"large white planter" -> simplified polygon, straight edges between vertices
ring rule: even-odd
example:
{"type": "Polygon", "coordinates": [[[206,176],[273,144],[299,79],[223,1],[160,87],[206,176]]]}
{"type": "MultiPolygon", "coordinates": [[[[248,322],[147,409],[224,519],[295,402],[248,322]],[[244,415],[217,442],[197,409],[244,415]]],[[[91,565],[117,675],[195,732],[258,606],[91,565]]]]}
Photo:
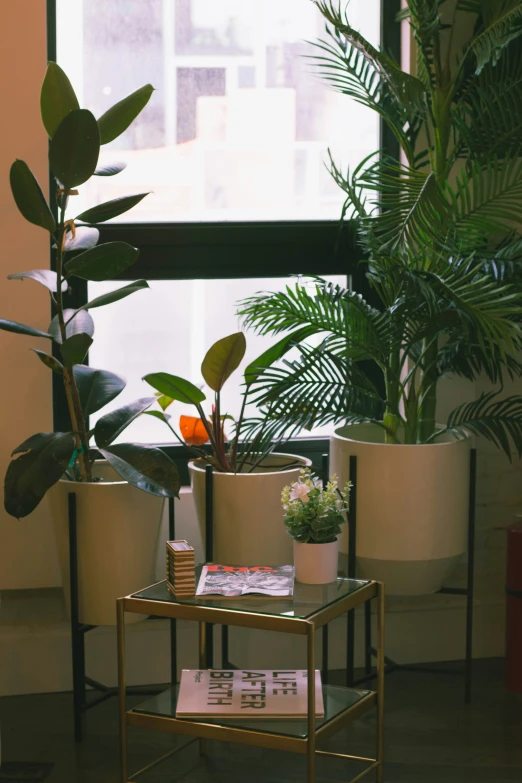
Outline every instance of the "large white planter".
{"type": "Polygon", "coordinates": [[[336,581],[338,570],[338,559],[339,543],[337,538],[334,542],[319,544],[301,543],[293,540],[295,579],[300,582],[307,584],[326,584],[336,581]]]}
{"type": "MultiPolygon", "coordinates": [[[[116,599],[146,587],[155,581],[155,567],[159,532],[162,518],[164,500],[136,488],[123,481],[107,464],[95,465],[95,475],[104,477],[103,481],[88,483],[60,480],[48,494],[56,539],[67,610],[70,614],[69,538],[68,529],[68,493],[76,492],[78,556],[79,611],[81,622],[91,625],[116,625],[116,599]]],[[[138,621],[144,617],[126,615],[127,621],[138,621]]]]}
{"type": "MultiPolygon", "coordinates": [[[[363,424],[342,427],[331,437],[330,474],[336,473],[341,487],[349,478],[349,456],[357,456],[357,532],[356,547],[358,576],[383,581],[388,595],[415,595],[431,593],[439,590],[466,549],[469,500],[469,439],[457,441],[447,438],[435,444],[403,445],[384,444],[384,431],[376,425],[363,424]]],[[[340,552],[347,552],[348,532],[345,525],[340,540],[340,552]]]]}
{"type": "MultiPolygon", "coordinates": [[[[285,486],[298,480],[301,468],[311,465],[310,460],[294,455],[273,453],[265,459],[264,464],[252,473],[213,473],[213,500],[214,562],[237,565],[283,565],[292,563],[292,540],[286,532],[280,494],[285,486]],[[290,462],[299,462],[297,466],[288,470],[274,470],[274,466],[280,466],[290,462]]],[[[205,540],[205,493],[206,479],[204,467],[192,461],[189,465],[194,502],[203,541],[205,540]]]]}

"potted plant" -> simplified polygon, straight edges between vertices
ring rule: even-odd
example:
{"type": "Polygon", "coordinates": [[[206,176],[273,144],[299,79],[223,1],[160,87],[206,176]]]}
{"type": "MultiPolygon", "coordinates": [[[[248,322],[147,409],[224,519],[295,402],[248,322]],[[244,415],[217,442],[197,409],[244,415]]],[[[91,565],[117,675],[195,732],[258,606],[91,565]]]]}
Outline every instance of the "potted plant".
{"type": "Polygon", "coordinates": [[[160,410],[146,412],[165,422],[178,441],[187,445],[195,458],[189,465],[195,505],[200,526],[205,529],[205,515],[206,465],[212,465],[214,488],[214,558],[216,562],[235,564],[285,564],[291,562],[291,545],[282,527],[281,492],[288,480],[297,480],[301,468],[311,461],[295,455],[274,452],[285,433],[281,433],[273,440],[274,422],[266,415],[261,422],[244,419],[250,390],[259,372],[284,353],[286,344],[284,339],[256,359],[244,371],[245,388],[238,420],[222,410],[221,392],[226,381],[239,366],[246,352],[246,341],[243,333],[239,332],[218,340],[206,353],[201,366],[202,378],[215,396],[210,415],[204,411],[205,393],[189,381],[165,372],[152,373],[143,378],[157,391],[160,410]],[[180,416],[180,434],[173,428],[166,410],[175,401],[195,406],[198,417],[180,416]],[[254,438],[241,437],[253,427],[257,430],[254,438]],[[210,443],[210,451],[201,448],[210,443]]]}
{"type": "Polygon", "coordinates": [[[335,474],[323,490],[320,483],[314,480],[310,468],[301,469],[299,480],[284,488],[281,497],[285,515],[284,522],[289,534],[293,539],[295,576],[298,581],[310,584],[321,584],[336,581],[338,569],[338,537],[341,532],[341,526],[345,521],[344,513],[348,510],[348,502],[350,487],[349,482],[343,492],[339,492],[335,474]]]}
{"type": "Polygon", "coordinates": [[[23,218],[49,232],[54,246],[55,270],[39,269],[9,275],[10,280],[33,280],[47,290],[54,315],[46,332],[23,323],[0,319],[0,329],[49,341],[50,350],[33,349],[40,362],[62,379],[71,425],[70,431],[34,434],[14,449],[5,479],[5,510],[17,519],[29,515],[49,491],[66,596],[69,601],[68,514],[67,495],[76,492],[81,621],[89,625],[114,624],[116,598],[153,581],[157,540],[164,499],[178,495],[180,483],[175,465],[161,450],[148,445],[115,442],[132,421],[155,402],[154,397],[140,399],[101,416],[91,430],[88,419],[121,393],[126,382],[113,372],[93,368],[83,363],[93,341],[94,325],[90,312],[148,287],[143,279],[98,297],[75,309],[66,307],[67,288],[73,279],[100,281],[113,278],[136,262],[139,250],[121,241],[98,245],[99,230],[83,224],[96,224],[122,214],[140,201],[146,193],[119,198],[87,209],[71,219],[65,213],[79,186],[94,176],[113,176],[123,169],[124,163],[98,168],[100,145],[114,140],[126,129],[147,103],[154,89],[148,84],[127,97],[96,119],[90,111],[81,108],[66,74],[54,63],[49,63],[41,91],[41,115],[49,140],[49,166],[57,184],[49,206],[29,166],[20,159],[11,166],[10,181],[14,198],[23,218]],[[102,455],[104,464],[94,460],[102,455]]]}
{"type": "Polygon", "coordinates": [[[260,294],[242,303],[246,324],[265,334],[294,333],[298,358],[260,373],[254,385],[260,407],[279,401],[273,412],[282,427],[306,427],[333,422],[340,425],[331,441],[331,469],[346,481],[350,453],[359,458],[357,556],[362,574],[385,582],[388,594],[425,593],[439,589],[466,547],[470,435],[482,435],[511,457],[511,448],[522,454],[522,396],[504,392],[505,381],[522,376],[520,359],[522,306],[517,264],[521,257],[522,167],[519,157],[522,102],[514,98],[520,89],[522,3],[454,3],[448,20],[445,4],[408,1],[402,17],[409,20],[417,46],[417,76],[403,72],[390,55],[375,48],[350,26],[346,13],[329,2],[316,2],[328,24],[328,40],[320,41],[317,62],[323,75],[336,88],[379,114],[397,142],[399,155],[374,154],[346,174],[331,160],[331,174],[347,196],[342,217],[353,219],[364,254],[372,300],[317,279],[276,294],[260,294]],[[492,390],[452,411],[446,421],[436,423],[438,383],[447,375],[473,380],[484,375],[491,381],[492,390]],[[321,336],[319,344],[305,341],[312,334],[321,336]]]}

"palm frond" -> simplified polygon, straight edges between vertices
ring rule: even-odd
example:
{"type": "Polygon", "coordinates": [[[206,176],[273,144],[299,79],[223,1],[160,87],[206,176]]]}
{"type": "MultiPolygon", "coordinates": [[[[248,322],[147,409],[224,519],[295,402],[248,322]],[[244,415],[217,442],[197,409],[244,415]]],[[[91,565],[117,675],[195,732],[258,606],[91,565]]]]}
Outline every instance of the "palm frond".
{"type": "Polygon", "coordinates": [[[479,399],[473,402],[460,405],[450,415],[445,429],[437,433],[435,437],[447,432],[463,438],[469,433],[484,437],[506,453],[510,462],[513,445],[519,457],[522,457],[522,396],[516,394],[501,399],[496,391],[481,394],[479,399]]]}
{"type": "Polygon", "coordinates": [[[507,46],[522,34],[522,0],[497,0],[493,3],[482,3],[482,11],[486,10],[490,13],[485,15],[486,27],[471,43],[467,51],[464,59],[474,57],[476,65],[475,72],[478,75],[489,62],[494,66],[498,62],[507,46]]]}
{"type": "Polygon", "coordinates": [[[430,90],[434,83],[434,51],[436,44],[436,39],[442,27],[439,11],[439,3],[432,0],[408,0],[407,7],[399,15],[399,20],[408,19],[417,45],[417,73],[427,90],[430,90]]]}
{"type": "Polygon", "coordinates": [[[492,383],[504,385],[506,378],[513,379],[522,377],[522,363],[511,355],[503,357],[497,347],[490,351],[484,351],[477,340],[462,340],[462,336],[459,332],[455,337],[442,345],[438,355],[437,369],[439,376],[454,375],[473,381],[481,375],[485,375],[492,383]]]}

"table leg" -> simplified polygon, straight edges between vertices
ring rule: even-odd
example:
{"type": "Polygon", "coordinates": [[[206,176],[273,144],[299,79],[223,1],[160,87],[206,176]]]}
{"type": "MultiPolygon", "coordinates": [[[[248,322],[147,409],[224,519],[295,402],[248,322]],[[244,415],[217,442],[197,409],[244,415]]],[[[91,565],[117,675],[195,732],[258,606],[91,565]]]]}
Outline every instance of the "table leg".
{"type": "Polygon", "coordinates": [[[376,758],[379,763],[376,775],[376,783],[383,783],[383,747],[384,701],[384,677],[385,667],[384,644],[384,628],[385,614],[384,591],[384,584],[378,583],[378,624],[377,647],[377,737],[376,758]]]}
{"type": "MultiPolygon", "coordinates": [[[[203,622],[199,622],[199,665],[200,669],[207,669],[207,624],[203,622]]],[[[199,739],[199,749],[200,755],[205,755],[206,747],[206,743],[205,739],[199,739]]]]}
{"type": "Polygon", "coordinates": [[[120,757],[121,783],[127,783],[128,778],[127,773],[127,735],[126,712],[126,683],[125,660],[125,621],[124,604],[123,599],[117,599],[117,645],[118,667],[118,696],[119,718],[120,742],[120,757]]]}
{"type": "Polygon", "coordinates": [[[308,697],[307,703],[308,715],[307,763],[307,783],[315,783],[315,627],[313,623],[309,623],[307,637],[307,675],[308,697]]]}

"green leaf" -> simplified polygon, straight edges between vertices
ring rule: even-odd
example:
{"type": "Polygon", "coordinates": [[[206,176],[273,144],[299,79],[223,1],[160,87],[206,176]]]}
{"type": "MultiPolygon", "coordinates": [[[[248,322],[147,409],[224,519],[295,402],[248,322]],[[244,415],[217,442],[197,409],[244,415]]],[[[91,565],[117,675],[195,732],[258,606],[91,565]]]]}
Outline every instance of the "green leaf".
{"type": "Polygon", "coordinates": [[[51,334],[17,322],[4,319],[0,319],[0,329],[11,332],[21,334],[38,337],[51,338],[51,334]]]}
{"type": "Polygon", "coordinates": [[[95,170],[94,175],[99,176],[113,176],[119,173],[124,170],[127,166],[127,162],[114,162],[116,163],[102,165],[95,170]]]}
{"type": "Polygon", "coordinates": [[[104,370],[100,370],[84,365],[74,365],[73,372],[78,388],[82,410],[86,416],[96,412],[119,395],[126,385],[125,380],[114,373],[104,370]]]}
{"type": "Polygon", "coordinates": [[[117,241],[99,245],[76,256],[65,263],[65,267],[67,274],[76,276],[87,280],[98,281],[113,279],[135,262],[139,255],[139,250],[124,242],[117,241]]]}
{"type": "Polygon", "coordinates": [[[93,114],[89,111],[84,109],[76,109],[67,114],[58,127],[50,143],[49,154],[49,160],[51,171],[65,188],[74,188],[86,182],[93,174],[97,166],[100,146],[100,138],[98,126],[93,114]]]}
{"type": "Polygon", "coordinates": [[[114,291],[102,295],[87,303],[77,310],[76,313],[80,312],[80,311],[102,306],[118,301],[128,296],[137,291],[149,288],[149,286],[146,280],[139,280],[114,291]]]}
{"type": "Polygon", "coordinates": [[[137,400],[107,414],[99,419],[96,423],[94,431],[94,435],[97,446],[101,448],[108,446],[139,416],[156,401],[154,397],[146,397],[137,400]]]}
{"type": "Polygon", "coordinates": [[[54,62],[49,62],[41,91],[40,102],[42,120],[49,137],[52,138],[61,122],[68,113],[80,107],[73,88],[65,72],[54,62]]]}
{"type": "Polygon", "coordinates": [[[84,251],[96,246],[99,238],[99,233],[98,229],[84,226],[76,227],[75,236],[73,237],[71,232],[68,233],[64,248],[64,253],[71,252],[84,251]]]}
{"type": "Polygon", "coordinates": [[[201,369],[203,377],[210,388],[216,392],[219,392],[228,378],[239,365],[246,351],[246,341],[243,332],[238,332],[221,339],[215,343],[208,351],[203,361],[201,369]]]}
{"type": "Polygon", "coordinates": [[[58,374],[63,375],[63,365],[55,357],[37,349],[32,349],[37,355],[44,365],[58,374]]]}
{"type": "Polygon", "coordinates": [[[13,197],[20,212],[27,221],[43,228],[52,233],[56,228],[56,222],[49,208],[40,186],[33,174],[25,162],[17,159],[12,165],[10,171],[10,184],[13,197]]]}
{"type": "MultiPolygon", "coordinates": [[[[18,279],[22,280],[27,278],[34,280],[42,285],[52,292],[57,292],[57,273],[51,270],[40,269],[25,272],[9,274],[8,279],[13,280],[18,279]]],[[[68,285],[66,281],[62,279],[62,292],[66,292],[68,285]]]]}
{"type": "Polygon", "coordinates": [[[112,141],[123,133],[140,113],[148,102],[154,90],[153,86],[148,83],[114,105],[98,119],[98,124],[100,132],[101,143],[106,144],[112,141]]]}
{"type": "Polygon", "coordinates": [[[190,382],[180,377],[172,375],[168,373],[161,372],[146,375],[143,379],[163,395],[173,400],[176,400],[184,403],[198,405],[206,399],[205,394],[196,386],[190,382]]]}
{"type": "Polygon", "coordinates": [[[71,336],[61,345],[61,353],[66,366],[70,367],[77,364],[82,364],[93,341],[91,337],[85,333],[79,333],[71,336]]]}
{"type": "Polygon", "coordinates": [[[147,415],[156,418],[165,423],[166,423],[172,418],[170,415],[166,414],[162,411],[153,410],[151,411],[146,410],[148,411],[144,411],[143,415],[147,415]]]}
{"type": "Polygon", "coordinates": [[[315,327],[304,327],[288,335],[267,350],[255,360],[249,364],[244,373],[245,381],[248,385],[255,382],[263,372],[265,370],[303,340],[315,333],[315,327]]]}
{"type": "Polygon", "coordinates": [[[176,466],[172,460],[160,449],[149,446],[134,444],[117,444],[108,449],[100,449],[102,454],[121,477],[134,486],[151,494],[163,497],[178,497],[181,484],[176,466]]]}
{"type": "Polygon", "coordinates": [[[21,456],[11,461],[8,468],[5,479],[4,501],[6,512],[17,518],[25,517],[35,509],[47,492],[61,477],[69,464],[74,448],[74,438],[72,433],[41,433],[28,439],[14,451],[13,455],[22,452],[21,456]]]}
{"type": "Polygon", "coordinates": [[[118,216],[128,211],[140,202],[149,192],[129,196],[121,197],[98,205],[86,210],[74,219],[88,223],[98,223],[106,221],[118,216]]]}
{"type": "MultiPolygon", "coordinates": [[[[74,335],[83,333],[92,337],[94,333],[94,321],[87,311],[78,312],[72,309],[65,309],[64,313],[66,337],[69,338],[74,335]]],[[[56,343],[61,344],[62,340],[57,315],[52,320],[49,327],[49,334],[56,343]]]]}

